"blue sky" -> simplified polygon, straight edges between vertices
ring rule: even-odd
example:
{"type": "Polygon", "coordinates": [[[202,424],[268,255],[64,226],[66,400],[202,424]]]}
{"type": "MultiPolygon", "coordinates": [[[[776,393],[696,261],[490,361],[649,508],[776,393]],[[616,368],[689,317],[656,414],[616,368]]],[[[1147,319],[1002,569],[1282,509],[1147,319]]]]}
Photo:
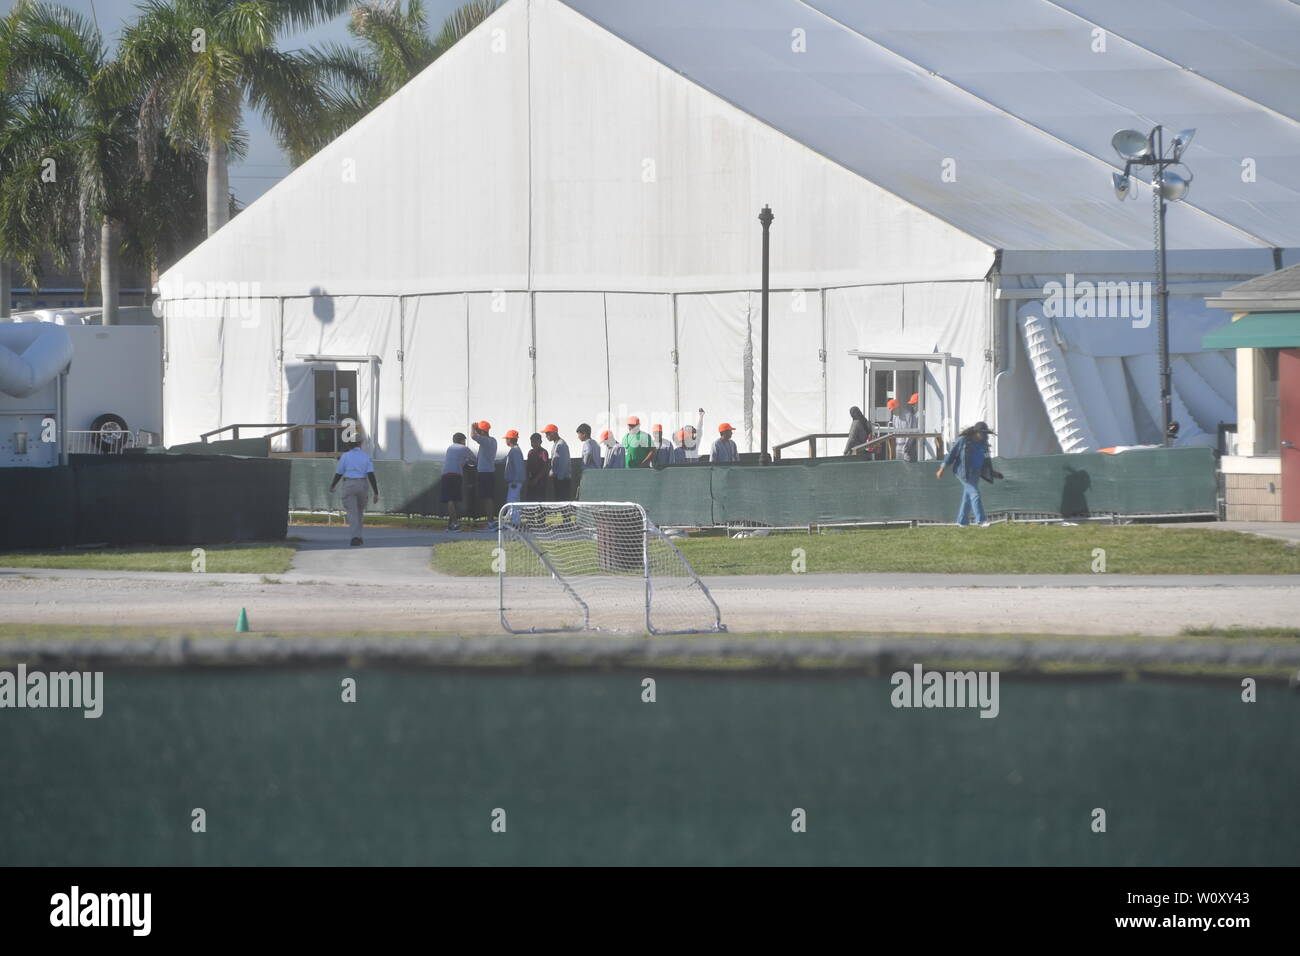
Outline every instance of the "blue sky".
{"type": "MultiPolygon", "coordinates": [[[[246,161],[230,169],[231,188],[241,202],[247,205],[272,186],[289,171],[289,165],[269,132],[255,113],[246,110],[245,121],[249,136],[249,145],[246,161]]],[[[136,14],[137,0],[61,0],[63,5],[97,22],[106,39],[114,45],[124,26],[136,14]]],[[[311,29],[286,36],[281,43],[282,49],[299,49],[323,42],[349,42],[351,38],[346,29],[347,16],[343,15],[330,22],[311,29]]],[[[436,32],[441,20],[464,0],[426,0],[425,5],[431,26],[431,32],[436,32]]],[[[13,6],[12,0],[0,0],[0,11],[8,12],[13,6]]]]}

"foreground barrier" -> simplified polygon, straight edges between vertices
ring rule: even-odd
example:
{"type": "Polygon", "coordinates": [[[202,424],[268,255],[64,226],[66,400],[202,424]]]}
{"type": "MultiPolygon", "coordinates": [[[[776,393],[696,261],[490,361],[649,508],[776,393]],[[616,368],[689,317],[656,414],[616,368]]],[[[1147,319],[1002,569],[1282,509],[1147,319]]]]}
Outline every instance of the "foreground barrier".
{"type": "Polygon", "coordinates": [[[140,544],[205,544],[257,539],[282,539],[286,535],[290,470],[288,464],[276,459],[160,454],[71,457],[69,466],[0,469],[0,499],[20,505],[9,509],[0,528],[0,549],[40,548],[103,543],[113,546],[140,544]]]}
{"type": "MultiPolygon", "coordinates": [[[[608,635],[589,641],[569,634],[549,642],[517,637],[482,644],[460,638],[190,640],[159,642],[152,655],[149,641],[6,642],[1,667],[104,672],[97,720],[77,710],[11,709],[0,722],[0,802],[8,825],[0,828],[0,860],[19,866],[626,864],[737,864],[1163,866],[1290,865],[1297,855],[1294,797],[1300,788],[1300,762],[1278,758],[1293,748],[1298,702],[1281,677],[1261,686],[1257,703],[1242,704],[1239,673],[1259,674],[1261,657],[1244,655],[1241,641],[1217,650],[1243,667],[1218,680],[1125,679],[1122,660],[1097,674],[1000,675],[996,697],[938,709],[899,708],[891,672],[955,666],[956,654],[1011,665],[992,642],[953,647],[941,656],[913,637],[873,650],[854,637],[820,640],[821,654],[846,659],[844,670],[796,666],[811,649],[757,639],[663,638],[622,644],[608,635]],[[733,651],[770,664],[755,672],[668,668],[644,646],[667,641],[675,658],[733,651]],[[127,666],[106,656],[114,643],[143,666],[127,666]],[[207,836],[191,830],[194,807],[203,807],[207,836]],[[658,703],[644,703],[644,678],[654,677],[658,703]],[[806,832],[791,830],[796,808],[806,813],[806,832]],[[1098,806],[1106,811],[1109,833],[1094,829],[1098,806]],[[587,665],[562,661],[593,654],[587,665]]],[[[1175,654],[1137,643],[1127,653],[1137,661],[1175,654]]],[[[1026,659],[1025,642],[1010,642],[1014,662],[1026,659]]]]}

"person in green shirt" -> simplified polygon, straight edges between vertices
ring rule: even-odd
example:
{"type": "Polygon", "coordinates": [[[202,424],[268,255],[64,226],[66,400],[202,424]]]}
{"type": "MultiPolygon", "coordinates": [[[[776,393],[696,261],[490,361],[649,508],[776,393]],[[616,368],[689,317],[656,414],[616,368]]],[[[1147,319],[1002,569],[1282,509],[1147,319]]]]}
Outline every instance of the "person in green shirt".
{"type": "Polygon", "coordinates": [[[627,419],[628,431],[622,441],[625,452],[625,467],[629,468],[642,467],[648,467],[652,464],[656,450],[654,441],[649,434],[641,431],[639,417],[633,415],[627,419]]]}

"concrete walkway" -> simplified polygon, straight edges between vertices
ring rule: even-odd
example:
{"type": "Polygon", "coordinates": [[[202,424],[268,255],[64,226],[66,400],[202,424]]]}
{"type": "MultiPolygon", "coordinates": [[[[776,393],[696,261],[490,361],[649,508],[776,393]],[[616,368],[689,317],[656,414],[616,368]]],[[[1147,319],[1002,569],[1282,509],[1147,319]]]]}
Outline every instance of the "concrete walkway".
{"type": "Polygon", "coordinates": [[[434,543],[451,537],[446,533],[428,530],[375,527],[365,528],[363,534],[364,546],[350,546],[350,532],[346,526],[290,525],[288,536],[299,539],[292,570],[278,577],[287,582],[296,583],[310,580],[326,582],[345,580],[352,583],[377,584],[410,584],[427,583],[435,574],[429,566],[434,543]]]}

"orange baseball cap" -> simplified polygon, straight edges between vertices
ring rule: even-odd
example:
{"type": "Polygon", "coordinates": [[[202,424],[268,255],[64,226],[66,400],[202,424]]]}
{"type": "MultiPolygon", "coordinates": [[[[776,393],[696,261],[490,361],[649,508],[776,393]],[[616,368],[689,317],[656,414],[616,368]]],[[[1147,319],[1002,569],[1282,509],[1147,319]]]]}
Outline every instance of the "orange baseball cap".
{"type": "Polygon", "coordinates": [[[519,435],[518,430],[510,429],[505,432],[503,437],[507,439],[518,439],[519,435]]]}
{"type": "Polygon", "coordinates": [[[543,429],[543,434],[556,433],[558,434],[558,428],[553,424],[547,424],[543,429]]]}
{"type": "Polygon", "coordinates": [[[684,441],[685,435],[685,429],[679,429],[674,436],[679,442],[684,441]]]}
{"type": "Polygon", "coordinates": [[[639,425],[640,421],[639,417],[635,416],[630,416],[627,420],[627,425],[639,425]]]}
{"type": "Polygon", "coordinates": [[[734,431],[733,427],[728,423],[724,422],[718,426],[719,433],[726,431],[734,431]]]}
{"type": "Polygon", "coordinates": [[[908,404],[917,404],[919,400],[919,393],[915,393],[908,399],[908,404]]]}
{"type": "Polygon", "coordinates": [[[612,437],[610,430],[602,430],[600,437],[602,441],[608,439],[612,437]]]}
{"type": "Polygon", "coordinates": [[[652,424],[652,432],[663,432],[663,424],[652,424]]]}
{"type": "Polygon", "coordinates": [[[490,431],[491,426],[489,421],[482,420],[477,423],[477,427],[482,431],[490,431]]]}
{"type": "Polygon", "coordinates": [[[886,404],[886,407],[891,410],[895,409],[899,407],[899,403],[897,399],[889,399],[886,404]]]}

